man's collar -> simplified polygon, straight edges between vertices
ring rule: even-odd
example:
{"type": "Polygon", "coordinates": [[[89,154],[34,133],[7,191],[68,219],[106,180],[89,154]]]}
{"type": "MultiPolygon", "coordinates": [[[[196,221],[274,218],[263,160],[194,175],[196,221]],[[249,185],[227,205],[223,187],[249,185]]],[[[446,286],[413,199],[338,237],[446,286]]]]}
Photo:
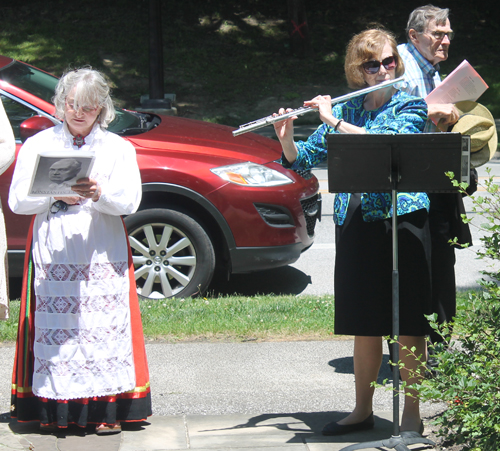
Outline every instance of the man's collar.
{"type": "Polygon", "coordinates": [[[418,50],[413,44],[409,42],[408,45],[408,51],[413,55],[422,71],[433,77],[437,71],[439,73],[440,67],[439,63],[433,65],[425,58],[422,55],[418,50]]]}

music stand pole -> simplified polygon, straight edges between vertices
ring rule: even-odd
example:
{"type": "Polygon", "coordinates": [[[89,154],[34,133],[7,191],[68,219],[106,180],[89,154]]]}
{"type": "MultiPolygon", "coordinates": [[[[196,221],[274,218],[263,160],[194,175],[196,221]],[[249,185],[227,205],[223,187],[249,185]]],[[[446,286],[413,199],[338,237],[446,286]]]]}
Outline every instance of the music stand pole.
{"type": "Polygon", "coordinates": [[[393,436],[399,436],[399,396],[400,382],[399,356],[399,345],[397,341],[399,340],[399,289],[398,234],[397,207],[397,192],[396,188],[397,182],[397,175],[393,172],[391,176],[391,183],[393,184],[392,195],[393,214],[392,217],[392,237],[393,259],[392,284],[392,337],[393,343],[389,344],[392,348],[393,364],[393,436]]]}

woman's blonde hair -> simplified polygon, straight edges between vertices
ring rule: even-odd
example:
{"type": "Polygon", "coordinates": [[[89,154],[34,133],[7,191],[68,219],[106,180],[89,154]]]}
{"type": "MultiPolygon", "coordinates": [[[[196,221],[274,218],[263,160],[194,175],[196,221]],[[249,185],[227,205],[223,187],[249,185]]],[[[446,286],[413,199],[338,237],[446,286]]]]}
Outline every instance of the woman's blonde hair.
{"type": "Polygon", "coordinates": [[[375,28],[361,32],[353,37],[347,46],[345,62],[345,73],[349,88],[360,89],[366,86],[362,64],[378,57],[386,43],[390,44],[392,51],[397,63],[396,70],[396,77],[401,77],[404,73],[404,64],[398,52],[396,39],[392,33],[380,28],[375,28]]]}
{"type": "Polygon", "coordinates": [[[56,87],[53,102],[56,108],[56,115],[63,120],[65,119],[65,105],[67,97],[73,91],[74,96],[73,103],[76,110],[82,107],[98,107],[102,108],[97,120],[101,127],[106,128],[115,117],[115,111],[113,102],[110,96],[110,88],[103,74],[88,67],[85,67],[77,69],[71,70],[63,74],[56,87]]]}

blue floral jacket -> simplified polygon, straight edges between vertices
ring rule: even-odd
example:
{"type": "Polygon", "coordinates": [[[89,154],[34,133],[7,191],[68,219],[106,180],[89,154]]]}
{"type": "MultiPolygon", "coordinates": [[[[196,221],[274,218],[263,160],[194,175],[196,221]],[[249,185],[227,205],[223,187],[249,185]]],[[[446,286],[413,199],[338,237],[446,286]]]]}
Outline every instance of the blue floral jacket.
{"type": "MultiPolygon", "coordinates": [[[[411,96],[401,91],[397,91],[388,103],[376,110],[366,111],[363,107],[365,96],[360,96],[341,104],[334,105],[332,111],[334,116],[356,126],[363,127],[367,133],[378,134],[421,133],[425,126],[427,118],[427,106],[423,99],[411,96]]],[[[281,161],[284,166],[293,169],[311,169],[327,159],[327,134],[336,133],[332,126],[323,124],[305,141],[297,141],[298,154],[296,159],[291,165],[283,155],[281,161]]],[[[361,193],[361,202],[363,220],[369,222],[392,217],[392,202],[390,193],[361,193]]],[[[425,193],[398,193],[397,208],[397,214],[401,215],[424,208],[429,209],[429,199],[425,193]]],[[[334,222],[341,226],[344,222],[350,198],[350,193],[340,193],[335,196],[334,209],[334,222]]]]}

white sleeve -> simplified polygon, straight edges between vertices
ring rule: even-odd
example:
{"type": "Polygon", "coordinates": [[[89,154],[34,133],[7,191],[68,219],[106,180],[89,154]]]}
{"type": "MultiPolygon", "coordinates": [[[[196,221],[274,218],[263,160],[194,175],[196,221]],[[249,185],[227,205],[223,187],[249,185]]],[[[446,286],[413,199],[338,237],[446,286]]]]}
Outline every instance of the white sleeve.
{"type": "Polygon", "coordinates": [[[116,153],[109,176],[105,182],[101,184],[101,195],[98,201],[92,202],[93,208],[104,214],[115,215],[126,215],[134,213],[139,206],[142,196],[141,178],[137,161],[135,148],[129,142],[119,138],[123,142],[118,146],[110,146],[107,150],[116,153]]]}
{"type": "Polygon", "coordinates": [[[4,109],[4,108],[2,103],[0,99],[0,174],[4,173],[7,168],[11,165],[14,160],[15,154],[15,141],[14,136],[11,125],[4,109]]]}
{"type": "Polygon", "coordinates": [[[25,143],[20,150],[18,156],[9,192],[9,197],[8,202],[9,206],[14,213],[30,215],[41,213],[47,211],[50,205],[50,198],[42,197],[36,197],[28,196],[28,193],[39,147],[34,139],[30,138],[25,143]]]}

